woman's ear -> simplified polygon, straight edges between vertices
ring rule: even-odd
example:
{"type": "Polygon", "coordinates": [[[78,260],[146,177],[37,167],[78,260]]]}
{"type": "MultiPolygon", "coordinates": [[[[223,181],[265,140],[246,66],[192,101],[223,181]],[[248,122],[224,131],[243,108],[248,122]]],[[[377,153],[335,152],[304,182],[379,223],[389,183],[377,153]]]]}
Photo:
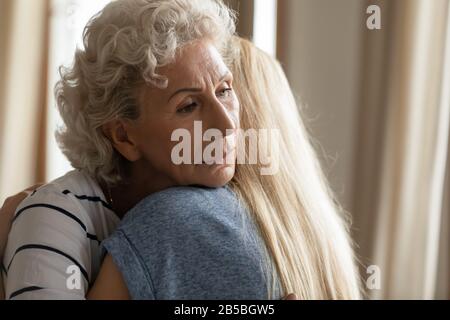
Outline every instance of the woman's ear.
{"type": "Polygon", "coordinates": [[[106,137],[108,137],[116,151],[120,153],[124,157],[131,162],[135,162],[141,158],[141,153],[133,136],[133,130],[132,125],[125,120],[119,119],[110,122],[102,126],[102,130],[106,137]]]}

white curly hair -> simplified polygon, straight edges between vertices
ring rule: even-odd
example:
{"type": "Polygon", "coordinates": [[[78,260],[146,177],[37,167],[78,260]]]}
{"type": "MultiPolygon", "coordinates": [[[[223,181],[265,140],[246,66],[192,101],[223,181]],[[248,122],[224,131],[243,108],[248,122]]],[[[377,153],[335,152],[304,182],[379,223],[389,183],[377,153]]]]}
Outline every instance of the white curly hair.
{"type": "Polygon", "coordinates": [[[123,157],[114,150],[111,143],[102,130],[103,125],[116,118],[138,119],[139,111],[133,92],[140,84],[145,82],[159,87],[167,86],[167,79],[156,73],[155,69],[173,62],[177,50],[188,43],[196,40],[205,39],[213,41],[219,50],[225,49],[235,31],[235,14],[220,0],[116,0],[109,4],[89,21],[83,33],[84,48],[76,50],[73,66],[69,68],[60,67],[61,78],[55,86],[56,103],[65,125],[56,131],[56,138],[61,149],[74,168],[85,170],[88,174],[109,184],[114,184],[123,180],[123,157]]]}

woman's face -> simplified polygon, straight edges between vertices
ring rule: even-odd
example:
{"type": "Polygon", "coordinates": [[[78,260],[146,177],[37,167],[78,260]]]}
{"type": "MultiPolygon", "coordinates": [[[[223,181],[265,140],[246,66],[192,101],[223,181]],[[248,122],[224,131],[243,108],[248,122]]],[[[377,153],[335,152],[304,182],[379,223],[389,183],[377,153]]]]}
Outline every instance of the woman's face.
{"type": "MultiPolygon", "coordinates": [[[[175,62],[156,70],[156,73],[168,78],[168,87],[164,89],[157,88],[153,86],[144,85],[139,89],[138,102],[141,113],[139,119],[128,123],[125,129],[128,139],[133,146],[129,155],[120,152],[132,162],[132,174],[148,180],[148,183],[156,183],[163,186],[190,185],[200,185],[210,187],[216,187],[223,186],[231,180],[235,173],[236,150],[235,130],[239,128],[239,102],[233,90],[233,77],[216,48],[210,43],[206,41],[198,41],[184,47],[179,53],[175,62]],[[212,141],[203,141],[203,133],[209,129],[218,129],[222,135],[224,155],[227,159],[226,164],[195,164],[194,157],[195,151],[194,142],[199,142],[197,151],[204,150],[212,141]],[[185,129],[185,133],[189,132],[190,139],[183,142],[190,146],[190,160],[188,164],[175,164],[173,157],[174,146],[180,145],[181,140],[172,141],[172,134],[178,129],[185,129]],[[194,125],[196,121],[201,121],[202,131],[194,131],[194,125]]],[[[187,150],[179,154],[185,156],[187,150]]]]}

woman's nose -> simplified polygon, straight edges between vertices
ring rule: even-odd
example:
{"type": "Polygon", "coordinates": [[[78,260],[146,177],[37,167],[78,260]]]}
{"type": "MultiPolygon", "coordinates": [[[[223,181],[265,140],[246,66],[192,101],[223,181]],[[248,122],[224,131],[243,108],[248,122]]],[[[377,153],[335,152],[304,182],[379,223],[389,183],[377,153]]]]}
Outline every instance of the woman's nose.
{"type": "Polygon", "coordinates": [[[204,123],[203,127],[207,130],[208,129],[216,129],[220,131],[224,137],[233,134],[237,128],[238,122],[237,124],[238,119],[237,111],[234,105],[225,105],[218,100],[216,98],[212,103],[213,105],[208,110],[208,115],[205,119],[207,123],[204,123]]]}

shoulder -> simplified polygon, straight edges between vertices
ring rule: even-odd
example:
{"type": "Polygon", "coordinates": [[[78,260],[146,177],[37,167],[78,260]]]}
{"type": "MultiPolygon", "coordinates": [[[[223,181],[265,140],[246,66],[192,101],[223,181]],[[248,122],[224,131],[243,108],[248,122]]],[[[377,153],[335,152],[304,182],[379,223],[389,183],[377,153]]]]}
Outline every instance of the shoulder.
{"type": "Polygon", "coordinates": [[[30,201],[42,198],[54,197],[58,199],[73,200],[77,202],[88,200],[92,201],[96,200],[99,202],[105,202],[103,193],[98,185],[89,175],[82,171],[78,170],[73,170],[58,178],[40,187],[27,198],[30,201]]]}
{"type": "Polygon", "coordinates": [[[124,275],[134,297],[148,297],[147,291],[151,291],[158,299],[191,299],[198,296],[203,299],[208,295],[226,298],[236,297],[257,297],[265,294],[264,282],[260,271],[261,243],[250,220],[240,218],[247,217],[247,211],[243,209],[234,193],[228,187],[216,189],[184,187],[169,189],[149,197],[132,209],[112,237],[106,240],[105,246],[116,262],[124,275]],[[245,283],[243,291],[241,286],[235,287],[236,283],[245,283]],[[143,282],[144,274],[148,280],[143,282]],[[250,222],[242,225],[243,220],[250,222]]]}
{"type": "Polygon", "coordinates": [[[51,200],[53,198],[56,200],[66,200],[66,201],[71,199],[70,195],[74,195],[84,193],[88,193],[94,191],[91,179],[84,173],[78,170],[74,170],[69,172],[62,176],[38,188],[26,198],[22,204],[29,203],[38,202],[43,199],[47,200],[51,200]]]}
{"type": "Polygon", "coordinates": [[[33,294],[45,297],[52,289],[63,297],[67,293],[65,280],[67,268],[73,265],[78,267],[85,281],[83,289],[87,287],[93,273],[93,262],[100,240],[85,209],[78,199],[64,191],[71,189],[77,191],[87,183],[81,173],[71,172],[39,188],[22,202],[18,208],[13,219],[4,258],[7,289],[10,297],[12,291],[19,290],[27,285],[44,289],[33,294]]]}
{"type": "Polygon", "coordinates": [[[220,188],[192,187],[175,187],[150,195],[133,208],[126,216],[123,220],[121,224],[139,223],[145,221],[159,221],[163,223],[167,221],[176,219],[181,220],[187,219],[191,221],[197,216],[201,216],[217,214],[223,211],[235,211],[239,205],[237,197],[234,193],[228,186],[220,188]]]}
{"type": "Polygon", "coordinates": [[[113,213],[104,208],[103,201],[92,180],[84,173],[80,171],[71,171],[65,175],[39,188],[25,199],[18,207],[13,218],[10,239],[23,240],[25,231],[28,237],[32,236],[36,239],[51,238],[50,233],[66,233],[84,235],[89,239],[98,242],[108,236],[114,227],[118,224],[119,220],[113,213]],[[46,230],[45,234],[39,234],[46,230]]]}
{"type": "Polygon", "coordinates": [[[116,224],[119,222],[109,206],[99,186],[92,178],[82,171],[78,170],[74,170],[40,187],[31,194],[21,203],[16,212],[16,216],[21,214],[22,212],[31,208],[45,208],[62,212],[68,212],[72,215],[76,216],[80,219],[96,223],[98,213],[105,213],[106,216],[104,220],[110,220],[116,224]]]}
{"type": "Polygon", "coordinates": [[[79,204],[80,200],[72,196],[74,192],[78,191],[83,188],[83,186],[87,184],[87,180],[81,172],[75,171],[71,171],[65,175],[46,184],[38,188],[25,199],[22,202],[17,209],[16,214],[14,219],[18,219],[25,211],[35,208],[44,208],[62,211],[70,211],[75,213],[78,215],[82,214],[82,206],[79,204]]]}
{"type": "Polygon", "coordinates": [[[247,212],[240,204],[235,194],[227,187],[213,189],[196,187],[176,187],[152,195],[146,198],[128,213],[119,225],[118,230],[121,234],[137,247],[144,243],[152,242],[161,243],[170,243],[196,240],[207,241],[214,234],[216,238],[229,236],[233,234],[240,234],[242,226],[247,217],[247,212]]]}
{"type": "Polygon", "coordinates": [[[199,200],[206,201],[215,200],[219,198],[227,199],[231,201],[235,200],[235,195],[228,186],[217,188],[212,188],[196,186],[181,186],[167,189],[150,195],[137,206],[158,203],[162,203],[166,206],[170,206],[174,204],[180,204],[189,205],[198,204],[199,200]]]}

